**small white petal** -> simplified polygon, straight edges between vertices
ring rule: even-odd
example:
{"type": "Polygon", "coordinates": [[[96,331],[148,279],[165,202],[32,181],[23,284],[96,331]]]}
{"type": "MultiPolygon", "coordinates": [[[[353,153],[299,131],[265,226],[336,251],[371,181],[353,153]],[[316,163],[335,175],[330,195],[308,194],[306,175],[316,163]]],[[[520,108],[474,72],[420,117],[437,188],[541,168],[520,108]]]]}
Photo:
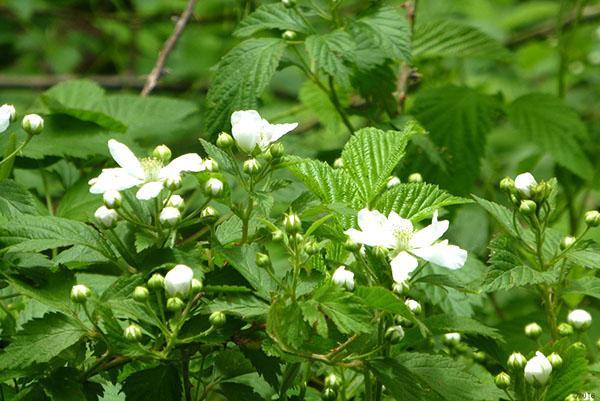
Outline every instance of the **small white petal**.
{"type": "Polygon", "coordinates": [[[387,227],[388,225],[388,230],[395,231],[408,232],[412,232],[413,228],[414,228],[412,223],[409,219],[405,219],[399,216],[396,212],[392,211],[388,216],[387,220],[388,222],[387,227]]]}
{"type": "Polygon", "coordinates": [[[354,278],[354,273],[350,271],[346,270],[345,266],[339,266],[336,270],[332,276],[332,280],[336,285],[343,286],[350,290],[353,290],[355,285],[354,278]]]}
{"type": "Polygon", "coordinates": [[[262,136],[265,143],[260,144],[261,148],[265,148],[270,144],[276,141],[282,137],[286,134],[295,129],[298,125],[298,123],[270,124],[264,120],[265,124],[263,128],[262,136]]]}
{"type": "Polygon", "coordinates": [[[160,181],[150,182],[146,183],[138,190],[136,194],[136,198],[142,200],[147,200],[155,198],[158,196],[164,187],[164,184],[160,181]]]}
{"type": "Polygon", "coordinates": [[[449,222],[447,220],[437,221],[438,213],[436,209],[433,216],[432,221],[430,225],[414,233],[412,239],[411,237],[410,246],[414,248],[420,248],[430,246],[434,242],[440,238],[447,231],[449,226],[449,222]]]}
{"type": "Polygon", "coordinates": [[[118,163],[117,164],[123,168],[132,175],[141,178],[145,177],[144,171],[140,162],[133,152],[125,145],[111,138],[108,142],[109,151],[114,160],[118,163]]]}
{"type": "Polygon", "coordinates": [[[467,257],[467,252],[459,247],[454,245],[449,245],[447,240],[426,247],[412,249],[411,252],[417,256],[437,265],[452,269],[456,269],[460,268],[465,264],[467,257]]]}
{"type": "Polygon", "coordinates": [[[408,279],[410,275],[418,266],[418,260],[413,256],[406,252],[402,251],[395,257],[391,261],[391,266],[393,281],[400,284],[408,279]]]}
{"type": "Polygon", "coordinates": [[[532,174],[528,172],[517,175],[515,179],[515,188],[520,192],[526,196],[530,196],[532,188],[537,184],[537,182],[532,174]]]}
{"type": "Polygon", "coordinates": [[[90,192],[96,194],[101,194],[107,191],[112,190],[121,191],[133,187],[142,183],[142,180],[129,174],[124,168],[110,168],[108,169],[104,169],[99,176],[90,180],[90,192]]]}
{"type": "Polygon", "coordinates": [[[191,290],[191,286],[193,277],[193,273],[192,269],[185,265],[177,265],[165,275],[164,286],[167,293],[170,297],[178,296],[184,298],[188,295],[191,290]]]}
{"type": "Polygon", "coordinates": [[[243,110],[234,112],[231,117],[231,121],[232,129],[231,133],[240,149],[249,153],[253,151],[259,142],[264,125],[263,120],[257,111],[253,110],[243,110]]]}
{"type": "Polygon", "coordinates": [[[9,126],[12,115],[11,111],[8,107],[4,107],[7,105],[3,105],[0,109],[0,133],[4,132],[8,127],[9,126]]]}
{"type": "Polygon", "coordinates": [[[202,159],[198,154],[193,153],[189,153],[178,157],[172,160],[167,166],[162,168],[160,173],[161,177],[165,174],[172,174],[184,172],[199,172],[205,169],[204,163],[202,159]]]}

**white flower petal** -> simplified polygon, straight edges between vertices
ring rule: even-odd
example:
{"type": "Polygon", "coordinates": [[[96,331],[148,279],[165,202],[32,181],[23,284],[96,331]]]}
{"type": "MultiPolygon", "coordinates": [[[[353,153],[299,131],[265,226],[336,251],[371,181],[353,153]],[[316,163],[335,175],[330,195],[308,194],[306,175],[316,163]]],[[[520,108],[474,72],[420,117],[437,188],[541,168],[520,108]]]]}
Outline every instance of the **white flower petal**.
{"type": "Polygon", "coordinates": [[[268,141],[267,146],[271,143],[275,142],[286,134],[295,129],[298,125],[298,123],[270,124],[264,120],[266,124],[264,125],[263,130],[263,137],[268,141]]]}
{"type": "Polygon", "coordinates": [[[392,275],[394,282],[400,284],[408,279],[411,273],[416,269],[418,265],[418,261],[415,257],[404,251],[402,251],[396,256],[391,260],[391,265],[392,275]]]}
{"type": "Polygon", "coordinates": [[[136,198],[140,200],[147,200],[155,198],[158,196],[164,187],[163,182],[159,181],[150,182],[146,183],[138,190],[136,194],[136,198]]]}
{"type": "Polygon", "coordinates": [[[249,153],[253,151],[259,142],[264,125],[263,120],[257,111],[253,110],[243,110],[234,112],[231,117],[231,121],[232,129],[231,133],[240,149],[249,153]]]}
{"type": "Polygon", "coordinates": [[[4,132],[8,127],[10,123],[11,115],[11,111],[7,108],[3,106],[1,107],[0,108],[0,133],[4,132]]]}
{"type": "Polygon", "coordinates": [[[515,188],[520,192],[526,196],[531,196],[531,190],[537,183],[535,177],[531,173],[527,172],[518,175],[515,179],[515,188]]]}
{"type": "Polygon", "coordinates": [[[364,244],[370,246],[382,246],[388,248],[395,248],[396,240],[390,224],[385,216],[376,210],[371,211],[365,208],[358,212],[358,224],[362,231],[359,231],[355,229],[350,229],[345,232],[354,242],[364,244]]]}
{"type": "Polygon", "coordinates": [[[90,192],[96,194],[102,194],[107,191],[111,190],[120,191],[133,187],[142,183],[142,180],[129,174],[124,168],[110,168],[108,169],[104,169],[99,176],[90,180],[90,192]]]}
{"type": "Polygon", "coordinates": [[[178,174],[182,172],[199,172],[205,169],[204,163],[202,159],[198,154],[194,153],[189,153],[178,157],[174,159],[166,166],[162,168],[160,173],[161,177],[164,175],[174,174],[178,174]]]}
{"type": "Polygon", "coordinates": [[[415,255],[437,265],[452,269],[456,269],[460,268],[465,264],[467,257],[467,252],[459,247],[454,245],[449,245],[447,240],[426,247],[412,249],[411,252],[415,255]]]}
{"type": "Polygon", "coordinates": [[[410,246],[413,248],[420,248],[429,246],[438,239],[448,230],[449,224],[448,220],[437,221],[438,213],[436,209],[433,216],[432,221],[430,225],[414,233],[412,239],[411,237],[410,246]]]}
{"type": "Polygon", "coordinates": [[[388,230],[395,231],[412,232],[413,228],[413,224],[409,219],[405,219],[399,216],[396,212],[392,211],[388,216],[387,221],[388,230]]]}
{"type": "Polygon", "coordinates": [[[109,151],[111,155],[118,165],[125,169],[130,174],[139,178],[144,178],[145,174],[140,162],[133,152],[125,145],[111,138],[108,142],[109,151]]]}

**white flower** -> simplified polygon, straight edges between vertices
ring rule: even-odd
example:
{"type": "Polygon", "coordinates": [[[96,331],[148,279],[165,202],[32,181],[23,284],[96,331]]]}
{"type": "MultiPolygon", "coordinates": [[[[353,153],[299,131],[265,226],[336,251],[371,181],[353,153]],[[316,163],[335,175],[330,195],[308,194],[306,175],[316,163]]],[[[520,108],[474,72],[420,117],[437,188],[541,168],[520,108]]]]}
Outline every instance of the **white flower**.
{"type": "Polygon", "coordinates": [[[418,265],[417,257],[438,265],[451,269],[457,269],[463,266],[467,258],[467,252],[455,245],[449,245],[447,240],[436,242],[448,229],[450,223],[446,220],[438,221],[438,212],[434,212],[432,223],[428,226],[415,232],[411,221],[400,217],[397,213],[391,212],[387,218],[377,210],[361,209],[358,214],[358,225],[362,231],[350,229],[345,232],[352,241],[373,247],[378,246],[393,250],[391,264],[393,280],[397,283],[401,283],[409,278],[410,273],[414,271],[418,265]]]}
{"type": "Polygon", "coordinates": [[[524,371],[524,375],[527,382],[531,384],[543,385],[546,384],[549,379],[552,372],[552,366],[548,359],[540,352],[536,352],[536,356],[530,359],[525,366],[524,371]]]}
{"type": "Polygon", "coordinates": [[[420,314],[422,310],[422,308],[421,304],[417,301],[409,298],[405,300],[405,304],[410,310],[412,312],[415,314],[420,314]]]}
{"type": "Polygon", "coordinates": [[[567,319],[570,324],[576,329],[580,330],[584,330],[590,327],[592,321],[592,317],[589,312],[582,309],[578,309],[571,311],[568,315],[567,319]]]}
{"type": "Polygon", "coordinates": [[[224,185],[222,181],[216,178],[210,178],[205,184],[205,193],[206,193],[211,196],[217,197],[221,195],[223,191],[224,185]]]}
{"type": "Polygon", "coordinates": [[[444,342],[447,344],[456,344],[460,343],[461,339],[461,337],[460,333],[454,332],[450,332],[452,333],[446,333],[444,336],[444,342]]]}
{"type": "Polygon", "coordinates": [[[354,280],[354,273],[350,271],[346,270],[345,266],[339,266],[335,271],[332,277],[332,282],[339,286],[345,287],[349,290],[353,290],[355,285],[354,280]]]}
{"type": "Polygon", "coordinates": [[[198,172],[204,170],[204,165],[200,155],[193,153],[185,154],[174,159],[165,166],[161,160],[154,158],[148,158],[138,159],[127,146],[111,138],[108,142],[110,154],[120,167],[104,169],[100,175],[89,182],[91,186],[90,193],[100,194],[112,189],[118,191],[141,185],[136,195],[137,199],[144,200],[155,198],[162,190],[166,179],[182,172],[198,172]]]}
{"type": "Polygon", "coordinates": [[[517,175],[515,179],[514,183],[517,190],[524,196],[529,197],[534,186],[537,185],[537,182],[532,174],[528,172],[517,175]]]}
{"type": "Polygon", "coordinates": [[[178,223],[181,217],[181,214],[178,208],[167,206],[162,210],[160,214],[159,219],[161,223],[169,226],[173,226],[178,223]]]}
{"type": "Polygon", "coordinates": [[[184,205],[184,199],[179,195],[174,194],[176,195],[171,195],[171,196],[167,202],[167,206],[173,207],[179,209],[179,210],[183,209],[184,205]]]}
{"type": "Polygon", "coordinates": [[[178,264],[165,275],[164,286],[167,293],[170,297],[177,297],[186,298],[191,290],[193,276],[193,272],[191,268],[182,264],[178,264]]]}
{"type": "Polygon", "coordinates": [[[258,112],[254,110],[243,110],[234,112],[231,116],[232,134],[239,148],[244,152],[251,153],[258,147],[261,151],[265,151],[269,145],[297,127],[298,123],[276,124],[271,124],[260,116],[258,112]]]}
{"type": "Polygon", "coordinates": [[[14,105],[5,104],[0,107],[0,133],[5,132],[8,127],[11,121],[14,120],[16,112],[14,105]]]}
{"type": "Polygon", "coordinates": [[[100,206],[95,212],[94,216],[103,227],[108,228],[112,228],[115,224],[118,218],[118,214],[114,209],[110,209],[105,206],[100,206]]]}
{"type": "Polygon", "coordinates": [[[25,131],[31,135],[39,134],[43,130],[44,126],[44,121],[42,117],[36,114],[28,114],[23,117],[22,122],[22,127],[25,131]]]}

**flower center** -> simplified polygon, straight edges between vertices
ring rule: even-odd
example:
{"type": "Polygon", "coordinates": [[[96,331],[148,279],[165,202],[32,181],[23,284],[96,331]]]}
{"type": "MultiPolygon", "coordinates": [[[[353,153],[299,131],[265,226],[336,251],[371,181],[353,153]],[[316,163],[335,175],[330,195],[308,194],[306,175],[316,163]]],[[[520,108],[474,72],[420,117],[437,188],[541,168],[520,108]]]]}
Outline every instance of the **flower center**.
{"type": "Polygon", "coordinates": [[[409,243],[413,235],[413,228],[412,223],[408,220],[403,220],[399,226],[395,228],[394,233],[397,243],[397,250],[401,251],[409,249],[409,243]]]}
{"type": "Polygon", "coordinates": [[[160,171],[164,164],[160,160],[153,158],[147,157],[140,160],[141,164],[146,176],[146,181],[154,181],[158,179],[160,171]]]}

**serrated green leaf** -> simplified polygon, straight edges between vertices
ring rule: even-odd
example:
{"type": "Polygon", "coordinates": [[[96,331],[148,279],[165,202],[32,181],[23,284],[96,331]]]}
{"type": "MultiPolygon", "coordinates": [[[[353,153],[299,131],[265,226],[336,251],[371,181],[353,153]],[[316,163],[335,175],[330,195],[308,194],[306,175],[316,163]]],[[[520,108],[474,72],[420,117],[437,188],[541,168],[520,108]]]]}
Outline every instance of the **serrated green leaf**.
{"type": "Polygon", "coordinates": [[[237,296],[231,296],[223,299],[219,298],[212,300],[207,306],[207,310],[210,312],[223,311],[227,311],[228,314],[239,316],[243,319],[253,319],[267,316],[269,305],[263,301],[251,295],[239,295],[237,296]]]}
{"type": "Polygon", "coordinates": [[[372,331],[371,316],[363,306],[359,299],[341,288],[332,284],[326,284],[315,291],[312,299],[319,304],[319,308],[326,316],[330,318],[341,332],[347,334],[366,333],[372,331]]]}
{"type": "Polygon", "coordinates": [[[31,277],[23,275],[5,275],[6,280],[10,286],[20,293],[33,299],[45,305],[66,313],[72,313],[72,304],[69,297],[70,291],[75,282],[74,274],[66,269],[55,272],[45,268],[40,268],[39,270],[29,271],[31,277]]]}
{"type": "Polygon", "coordinates": [[[420,329],[427,333],[428,330],[414,315],[406,305],[394,293],[383,287],[365,287],[361,286],[356,289],[355,294],[366,306],[377,309],[400,316],[419,325],[420,329]]]}
{"type": "Polygon", "coordinates": [[[443,401],[444,397],[433,389],[423,380],[414,374],[408,369],[397,361],[391,358],[378,358],[368,362],[368,367],[373,373],[389,390],[392,397],[399,401],[403,401],[409,399],[412,401],[443,401]]]}
{"type": "Polygon", "coordinates": [[[478,204],[494,217],[496,221],[500,224],[505,231],[513,237],[518,237],[517,229],[515,229],[515,225],[513,223],[513,213],[507,208],[501,205],[473,195],[473,197],[478,204]]]}
{"type": "Polygon", "coordinates": [[[40,214],[34,204],[34,198],[26,189],[16,182],[12,180],[4,180],[0,182],[0,216],[6,219],[17,218],[22,214],[37,215],[40,214]]]}
{"type": "Polygon", "coordinates": [[[338,30],[331,33],[310,35],[306,38],[305,45],[310,61],[310,66],[312,71],[320,71],[334,78],[341,86],[349,86],[350,70],[347,64],[354,50],[355,44],[351,37],[347,32],[338,30]]]}
{"type": "Polygon", "coordinates": [[[299,33],[308,33],[310,29],[299,13],[294,9],[286,8],[283,3],[266,4],[261,6],[241,21],[234,33],[234,35],[241,37],[245,37],[253,35],[257,32],[264,30],[276,29],[283,30],[290,30],[299,33]]]}
{"type": "Polygon", "coordinates": [[[309,333],[309,329],[304,320],[301,308],[296,302],[287,302],[282,299],[277,299],[270,307],[267,320],[267,332],[286,348],[297,349],[308,339],[309,333]]]}
{"type": "Polygon", "coordinates": [[[600,278],[594,277],[589,277],[585,278],[577,279],[571,281],[570,286],[564,292],[573,293],[587,295],[595,298],[600,299],[600,278]]]}
{"type": "Polygon", "coordinates": [[[286,46],[284,40],[271,38],[260,38],[256,39],[249,39],[239,44],[224,56],[217,68],[217,72],[207,95],[208,112],[205,117],[207,131],[211,133],[224,128],[233,111],[256,108],[258,98],[269,83],[278,66],[286,46]]]}
{"type": "Polygon", "coordinates": [[[160,365],[155,367],[135,372],[127,377],[123,384],[122,391],[125,393],[127,401],[181,401],[182,390],[178,370],[172,365],[160,365]]]}
{"type": "Polygon", "coordinates": [[[511,123],[517,130],[532,142],[539,146],[542,150],[548,152],[558,163],[584,179],[590,179],[594,173],[594,168],[582,149],[580,142],[588,137],[585,125],[575,111],[570,108],[560,99],[549,94],[531,93],[520,97],[512,102],[508,108],[508,116],[511,123]]]}
{"type": "Polygon", "coordinates": [[[219,169],[232,173],[239,171],[235,164],[235,161],[225,152],[216,146],[209,142],[201,138],[200,137],[200,141],[207,155],[219,164],[219,169]]]}
{"type": "Polygon", "coordinates": [[[564,363],[559,369],[554,369],[552,373],[552,379],[549,385],[548,392],[546,396],[546,401],[563,401],[570,393],[581,393],[585,388],[584,384],[586,375],[588,371],[588,363],[585,349],[574,347],[569,347],[566,352],[560,354],[564,363]]]}
{"type": "Polygon", "coordinates": [[[533,269],[527,266],[517,266],[507,271],[497,270],[491,270],[486,277],[481,291],[490,292],[502,290],[506,290],[517,287],[524,287],[543,283],[552,284],[558,280],[558,273],[549,271],[541,272],[533,269]]]}
{"type": "Polygon", "coordinates": [[[422,23],[417,23],[413,38],[413,57],[421,59],[444,57],[450,57],[465,58],[469,57],[499,59],[507,59],[510,55],[509,51],[497,40],[475,28],[456,21],[446,20],[440,20],[438,21],[430,21],[422,23]]]}
{"type": "Polygon", "coordinates": [[[447,165],[448,169],[447,173],[440,172],[428,161],[424,161],[419,164],[419,169],[427,181],[432,181],[454,193],[463,194],[468,192],[479,175],[480,159],[483,154],[487,133],[491,130],[494,121],[499,111],[499,103],[496,98],[482,94],[468,87],[447,86],[420,91],[416,97],[412,113],[417,119],[430,133],[430,137],[439,150],[442,158],[447,165]]]}
{"type": "Polygon", "coordinates": [[[56,211],[56,216],[81,221],[88,221],[96,209],[102,205],[102,197],[95,194],[91,194],[89,191],[88,177],[83,177],[70,187],[63,195],[56,211]]]}
{"type": "Polygon", "coordinates": [[[468,203],[468,199],[454,196],[441,189],[436,185],[420,183],[399,184],[384,192],[375,205],[376,209],[387,215],[392,211],[394,211],[404,218],[417,222],[432,215],[437,210],[447,206],[468,203]]]}
{"type": "Polygon", "coordinates": [[[600,269],[600,246],[595,243],[591,243],[584,247],[576,249],[569,251],[566,255],[567,259],[572,262],[588,268],[596,269],[600,269]]]}
{"type": "Polygon", "coordinates": [[[478,335],[491,338],[498,341],[502,341],[502,336],[497,329],[487,326],[471,318],[462,316],[454,316],[446,314],[434,315],[423,319],[423,323],[430,329],[433,334],[441,334],[451,332],[457,332],[474,335],[478,335]]]}

